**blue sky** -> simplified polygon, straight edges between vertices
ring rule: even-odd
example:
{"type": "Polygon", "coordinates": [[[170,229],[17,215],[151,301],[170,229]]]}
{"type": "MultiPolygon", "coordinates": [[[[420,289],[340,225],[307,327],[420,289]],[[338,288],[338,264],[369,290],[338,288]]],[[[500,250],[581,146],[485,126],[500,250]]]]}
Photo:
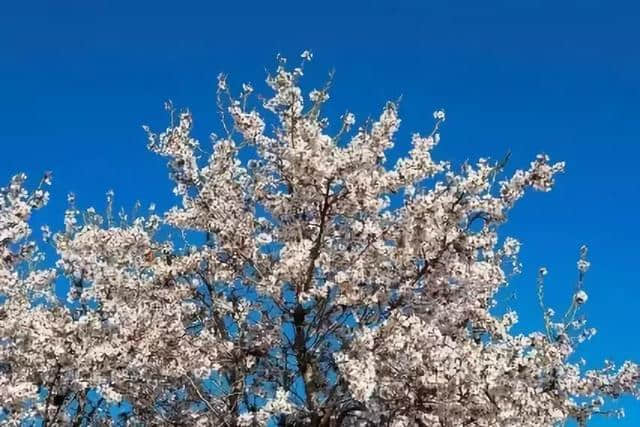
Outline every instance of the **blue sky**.
{"type": "MultiPolygon", "coordinates": [[[[637,312],[640,300],[637,212],[639,207],[640,59],[638,52],[640,9],[633,1],[580,1],[552,2],[428,2],[297,2],[268,4],[199,2],[75,2],[33,1],[26,5],[3,2],[0,22],[0,182],[23,170],[36,180],[44,170],[54,170],[53,201],[36,219],[61,228],[66,192],[75,191],[80,206],[104,208],[104,192],[114,188],[117,204],[131,208],[136,200],[166,208],[174,202],[163,161],[146,151],[142,123],[161,130],[167,124],[162,102],[167,99],[194,112],[196,133],[205,145],[208,133],[218,130],[214,98],[217,73],[227,72],[232,86],[251,81],[264,93],[265,68],[273,69],[277,52],[293,59],[305,48],[315,52],[304,81],[308,87],[321,86],[332,67],[336,72],[329,112],[335,117],[348,108],[361,119],[378,114],[385,102],[401,96],[402,129],[391,159],[407,149],[411,132],[431,130],[433,109],[446,108],[447,118],[435,156],[458,163],[484,156],[499,158],[511,149],[509,171],[526,166],[538,151],[567,162],[567,172],[558,178],[556,189],[550,194],[530,194],[516,207],[504,232],[522,240],[523,274],[511,284],[521,316],[521,331],[541,327],[542,319],[535,301],[535,271],[543,264],[549,269],[547,297],[550,304],[563,312],[577,274],[575,264],[581,243],[589,244],[592,267],[585,282],[590,298],[584,312],[600,333],[581,350],[591,367],[606,358],[619,362],[640,357],[637,312]]],[[[640,405],[625,399],[627,417],[624,421],[600,420],[592,425],[640,425],[640,405]]]]}

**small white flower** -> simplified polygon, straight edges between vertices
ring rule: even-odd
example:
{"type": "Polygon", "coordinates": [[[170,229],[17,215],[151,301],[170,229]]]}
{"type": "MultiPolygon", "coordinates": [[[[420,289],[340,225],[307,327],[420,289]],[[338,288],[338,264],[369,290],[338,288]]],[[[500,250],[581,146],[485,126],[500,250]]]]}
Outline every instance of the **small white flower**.
{"type": "Polygon", "coordinates": [[[227,85],[226,78],[227,78],[225,74],[221,73],[219,73],[217,79],[217,84],[218,90],[223,91],[227,90],[227,85]]]}
{"type": "Polygon", "coordinates": [[[352,126],[354,123],[355,125],[355,116],[354,114],[349,112],[344,117],[344,124],[347,126],[352,126]]]}
{"type": "Polygon", "coordinates": [[[266,233],[261,233],[257,235],[256,239],[258,243],[259,244],[267,244],[272,242],[272,237],[270,234],[266,233]]]}
{"type": "Polygon", "coordinates": [[[436,120],[445,121],[445,114],[444,110],[436,110],[435,112],[434,110],[433,116],[436,120]]]}
{"type": "Polygon", "coordinates": [[[313,55],[309,50],[304,50],[300,56],[303,60],[310,61],[312,60],[313,55]]]}
{"type": "Polygon", "coordinates": [[[504,242],[503,247],[503,252],[505,256],[510,257],[514,256],[518,254],[520,250],[520,242],[515,239],[511,237],[507,237],[504,242]]]}
{"type": "Polygon", "coordinates": [[[324,102],[328,100],[329,99],[329,95],[325,92],[324,91],[312,90],[309,95],[311,101],[314,102],[324,102]]]}
{"type": "Polygon", "coordinates": [[[44,225],[42,226],[41,227],[42,237],[43,241],[47,242],[48,241],[50,240],[52,234],[49,227],[50,226],[44,225]]]}
{"type": "Polygon", "coordinates": [[[43,183],[46,185],[51,185],[52,183],[52,172],[50,171],[46,171],[43,177],[43,183]]]}
{"type": "Polygon", "coordinates": [[[574,301],[579,305],[583,304],[588,300],[588,296],[585,291],[580,290],[574,296],[574,301]]]}
{"type": "Polygon", "coordinates": [[[341,271],[335,275],[335,282],[339,283],[337,284],[345,283],[348,279],[348,278],[347,274],[341,271]]]}
{"type": "Polygon", "coordinates": [[[577,263],[577,267],[580,272],[584,273],[588,270],[590,266],[590,262],[587,261],[583,259],[579,259],[577,263]]]}

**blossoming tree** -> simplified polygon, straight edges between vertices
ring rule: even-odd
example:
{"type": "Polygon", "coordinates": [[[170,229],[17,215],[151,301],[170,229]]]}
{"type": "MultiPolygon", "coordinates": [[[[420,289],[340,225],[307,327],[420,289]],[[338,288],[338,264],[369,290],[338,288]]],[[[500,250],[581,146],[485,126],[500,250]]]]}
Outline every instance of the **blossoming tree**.
{"type": "MultiPolygon", "coordinates": [[[[299,85],[303,67],[289,69],[283,59],[267,81],[274,94],[255,102],[249,84],[234,96],[222,74],[218,83],[218,101],[225,135],[214,139],[209,159],[193,136],[190,112],[175,113],[170,104],[171,125],[158,135],[146,127],[150,150],[166,158],[181,204],[164,213],[114,220],[110,193],[107,213],[80,212],[70,196],[64,229],[54,235],[44,226],[44,239],[52,243],[58,256],[55,266],[45,267],[29,226],[30,214],[48,201],[49,174],[35,191],[27,191],[24,174],[16,175],[0,193],[0,375],[0,423],[52,425],[379,426],[550,426],[571,418],[583,424],[593,415],[605,413],[605,399],[639,393],[640,368],[632,363],[584,372],[574,358],[577,344],[594,333],[574,316],[588,298],[581,285],[589,264],[583,247],[578,265],[580,279],[567,314],[559,319],[549,308],[544,312],[545,330],[527,335],[509,333],[518,316],[512,310],[498,316],[496,294],[518,270],[519,243],[511,237],[500,239],[496,230],[527,189],[549,191],[563,166],[540,154],[527,169],[496,183],[504,163],[482,159],[455,172],[448,162],[433,161],[430,152],[439,141],[444,111],[434,113],[435,126],[428,135],[413,134],[410,151],[392,167],[385,164],[385,152],[391,148],[400,122],[396,105],[388,102],[377,120],[357,125],[353,113],[342,115],[340,129],[332,134],[320,111],[328,98],[328,85],[304,97],[299,85]]],[[[538,288],[541,306],[544,271],[540,270],[538,288]]],[[[312,57],[305,51],[302,65],[312,57]]]]}

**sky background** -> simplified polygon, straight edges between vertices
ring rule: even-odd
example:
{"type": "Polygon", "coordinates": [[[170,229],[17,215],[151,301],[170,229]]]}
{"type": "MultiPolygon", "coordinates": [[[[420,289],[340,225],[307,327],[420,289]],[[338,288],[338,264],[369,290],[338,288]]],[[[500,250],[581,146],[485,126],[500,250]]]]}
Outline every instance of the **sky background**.
{"type": "MultiPolygon", "coordinates": [[[[544,264],[548,269],[546,296],[549,305],[563,313],[570,300],[577,273],[576,264],[580,244],[588,244],[592,266],[585,283],[590,298],[583,311],[600,333],[580,350],[590,367],[598,367],[605,358],[617,362],[632,358],[640,362],[638,248],[640,101],[640,30],[640,7],[633,1],[491,2],[377,2],[298,2],[255,5],[250,2],[124,2],[88,1],[59,1],[3,2],[0,8],[0,183],[21,170],[31,176],[33,186],[46,169],[55,172],[51,204],[34,218],[36,224],[49,222],[53,229],[61,229],[67,192],[76,192],[79,207],[104,209],[106,190],[116,191],[116,204],[130,210],[136,200],[165,209],[175,203],[163,160],[147,151],[143,123],[159,131],[168,125],[162,102],[170,98],[177,107],[190,107],[195,119],[195,133],[206,148],[210,132],[220,132],[215,105],[216,75],[224,71],[236,92],[243,82],[253,82],[258,92],[265,94],[266,70],[274,70],[277,52],[297,62],[302,51],[309,48],[315,56],[305,69],[304,87],[321,87],[330,69],[336,69],[333,89],[327,112],[334,121],[348,108],[360,119],[378,115],[387,100],[403,99],[399,109],[403,124],[390,160],[408,150],[410,133],[431,131],[433,110],[444,107],[448,116],[434,157],[459,164],[482,157],[501,158],[509,149],[512,154],[508,172],[525,167],[540,151],[568,164],[552,193],[530,193],[515,207],[503,232],[522,240],[523,273],[509,285],[522,320],[517,330],[530,331],[542,328],[542,315],[536,303],[535,272],[544,264]]],[[[623,398],[627,417],[623,421],[598,419],[590,425],[640,426],[640,404],[623,398]]]]}

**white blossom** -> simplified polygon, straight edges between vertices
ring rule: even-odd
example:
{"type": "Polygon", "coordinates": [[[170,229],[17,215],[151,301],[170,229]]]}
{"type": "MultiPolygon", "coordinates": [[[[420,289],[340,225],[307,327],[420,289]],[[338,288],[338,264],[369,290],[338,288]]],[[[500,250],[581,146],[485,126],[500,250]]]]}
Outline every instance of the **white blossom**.
{"type": "Polygon", "coordinates": [[[588,270],[590,266],[590,262],[586,261],[587,260],[580,259],[577,263],[577,267],[580,272],[584,273],[588,270]]]}
{"type": "Polygon", "coordinates": [[[310,100],[314,102],[324,102],[328,100],[329,99],[329,95],[325,92],[324,91],[312,90],[309,95],[310,100]]]}
{"type": "Polygon", "coordinates": [[[445,120],[445,114],[444,110],[436,110],[435,112],[434,110],[433,116],[436,120],[443,121],[445,120]]]}
{"type": "Polygon", "coordinates": [[[356,119],[354,114],[349,112],[345,115],[343,120],[345,125],[347,126],[351,126],[355,124],[356,119]]]}
{"type": "Polygon", "coordinates": [[[574,295],[574,299],[576,303],[580,305],[585,303],[588,299],[588,297],[587,293],[582,290],[580,290],[574,295]]]}

